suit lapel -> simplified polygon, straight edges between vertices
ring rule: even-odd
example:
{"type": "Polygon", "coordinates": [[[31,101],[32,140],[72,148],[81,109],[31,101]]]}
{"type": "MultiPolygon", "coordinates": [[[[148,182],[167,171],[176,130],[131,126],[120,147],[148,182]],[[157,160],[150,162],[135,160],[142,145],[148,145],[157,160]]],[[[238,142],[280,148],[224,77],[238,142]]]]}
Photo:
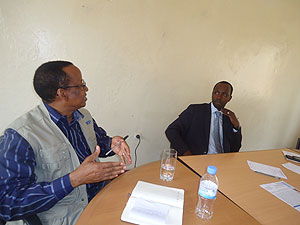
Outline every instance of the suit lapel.
{"type": "Polygon", "coordinates": [[[211,105],[209,104],[207,104],[206,109],[204,112],[204,123],[205,127],[204,132],[205,132],[204,134],[206,139],[205,144],[205,149],[208,151],[209,138],[210,134],[211,117],[211,105]]]}

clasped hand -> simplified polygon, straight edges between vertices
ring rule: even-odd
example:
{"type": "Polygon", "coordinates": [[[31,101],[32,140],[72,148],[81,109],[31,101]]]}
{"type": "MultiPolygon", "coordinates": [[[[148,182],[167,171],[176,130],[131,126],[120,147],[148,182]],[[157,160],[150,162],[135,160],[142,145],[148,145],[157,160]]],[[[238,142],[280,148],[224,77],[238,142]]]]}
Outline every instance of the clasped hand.
{"type": "Polygon", "coordinates": [[[235,129],[239,129],[240,125],[240,124],[234,112],[226,108],[224,108],[221,110],[224,115],[228,116],[235,129]]]}

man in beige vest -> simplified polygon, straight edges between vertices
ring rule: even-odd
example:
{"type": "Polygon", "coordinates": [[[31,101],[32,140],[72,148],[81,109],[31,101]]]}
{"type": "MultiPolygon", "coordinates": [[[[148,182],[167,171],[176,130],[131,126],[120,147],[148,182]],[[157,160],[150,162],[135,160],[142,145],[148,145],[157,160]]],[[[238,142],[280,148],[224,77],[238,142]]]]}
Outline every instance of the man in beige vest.
{"type": "Polygon", "coordinates": [[[119,136],[111,137],[107,136],[105,130],[98,126],[88,111],[84,109],[87,99],[86,94],[88,89],[79,69],[70,62],[62,61],[51,61],[43,64],[36,70],[33,81],[35,90],[43,102],[39,105],[13,122],[5,131],[0,141],[0,218],[6,221],[14,221],[37,213],[43,224],[75,224],[81,213],[88,203],[106,184],[111,179],[116,177],[126,170],[125,162],[131,163],[130,150],[123,138],[119,136]],[[98,158],[114,155],[119,155],[122,162],[100,162],[98,158]],[[109,152],[112,147],[113,151],[109,152]]]}

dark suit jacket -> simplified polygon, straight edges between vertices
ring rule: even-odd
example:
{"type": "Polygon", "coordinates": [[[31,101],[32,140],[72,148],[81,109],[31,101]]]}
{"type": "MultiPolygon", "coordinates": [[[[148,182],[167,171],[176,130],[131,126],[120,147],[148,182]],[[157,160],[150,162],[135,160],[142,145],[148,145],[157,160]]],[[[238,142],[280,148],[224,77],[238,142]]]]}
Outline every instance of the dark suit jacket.
{"type": "MultiPolygon", "coordinates": [[[[208,150],[209,138],[210,133],[211,113],[211,108],[210,104],[204,103],[206,104],[195,104],[189,105],[187,109],[182,112],[177,119],[168,126],[165,133],[171,144],[171,148],[173,148],[178,151],[178,154],[181,155],[189,149],[194,155],[201,154],[207,154],[208,150]]],[[[237,133],[233,131],[233,126],[228,116],[223,115],[223,145],[225,153],[230,152],[238,152],[241,146],[242,135],[241,134],[241,129],[239,129],[237,133]]]]}

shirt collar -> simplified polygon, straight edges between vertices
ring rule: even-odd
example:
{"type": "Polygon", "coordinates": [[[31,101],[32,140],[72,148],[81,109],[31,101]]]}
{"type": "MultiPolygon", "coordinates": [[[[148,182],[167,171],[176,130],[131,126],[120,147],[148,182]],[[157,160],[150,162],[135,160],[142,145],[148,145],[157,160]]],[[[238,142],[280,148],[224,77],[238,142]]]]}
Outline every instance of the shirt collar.
{"type": "MultiPolygon", "coordinates": [[[[63,115],[62,115],[53,108],[47,104],[48,103],[43,102],[45,106],[48,111],[51,118],[54,123],[57,124],[58,121],[62,119],[67,119],[67,117],[63,115]]],[[[73,119],[77,121],[81,120],[84,116],[80,111],[76,110],[73,113],[73,119]]]]}
{"type": "Polygon", "coordinates": [[[211,114],[213,114],[217,111],[219,111],[213,104],[211,101],[210,105],[211,103],[211,114]]]}

